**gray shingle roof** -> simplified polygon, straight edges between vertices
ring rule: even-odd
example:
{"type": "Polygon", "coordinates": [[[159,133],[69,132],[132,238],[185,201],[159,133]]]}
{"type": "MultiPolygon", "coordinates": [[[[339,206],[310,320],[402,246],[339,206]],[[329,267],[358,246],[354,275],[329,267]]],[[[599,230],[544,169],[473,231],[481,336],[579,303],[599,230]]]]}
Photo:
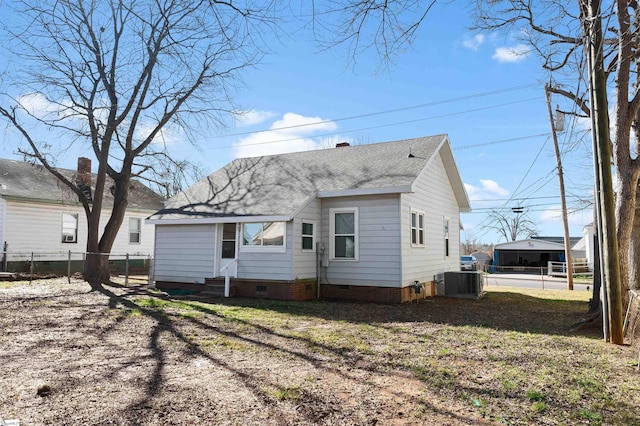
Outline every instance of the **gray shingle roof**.
{"type": "MultiPolygon", "coordinates": [[[[448,139],[446,134],[398,141],[258,157],[237,159],[192,186],[168,201],[163,209],[149,219],[169,220],[190,218],[199,219],[232,216],[291,216],[310,199],[326,192],[379,190],[383,192],[406,192],[418,175],[448,139]]],[[[455,168],[456,183],[468,207],[468,199],[455,168]]],[[[451,156],[451,164],[455,165],[451,156]]]]}
{"type": "MultiPolygon", "coordinates": [[[[0,159],[0,196],[33,201],[64,204],[78,204],[77,195],[68,188],[42,166],[14,160],[0,159]]],[[[130,182],[130,189],[128,201],[128,208],[155,211],[163,207],[163,198],[149,188],[135,180],[130,182]]],[[[75,180],[76,170],[58,169],[64,176],[71,180],[75,180]]],[[[104,207],[113,206],[113,198],[109,190],[106,190],[104,200],[104,207]]],[[[112,185],[107,180],[107,189],[112,185]]],[[[95,174],[91,177],[95,184],[95,174]]]]}

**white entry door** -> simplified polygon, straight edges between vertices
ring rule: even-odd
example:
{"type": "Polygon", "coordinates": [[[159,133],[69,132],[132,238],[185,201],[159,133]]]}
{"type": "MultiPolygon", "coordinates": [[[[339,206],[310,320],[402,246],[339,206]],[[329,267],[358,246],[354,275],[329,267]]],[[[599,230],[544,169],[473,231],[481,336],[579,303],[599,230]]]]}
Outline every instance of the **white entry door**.
{"type": "Polygon", "coordinates": [[[237,262],[232,262],[236,259],[237,253],[237,223],[225,223],[220,226],[221,234],[220,249],[219,251],[220,255],[218,276],[225,276],[225,267],[230,263],[234,263],[228,268],[230,277],[237,277],[237,262]]]}

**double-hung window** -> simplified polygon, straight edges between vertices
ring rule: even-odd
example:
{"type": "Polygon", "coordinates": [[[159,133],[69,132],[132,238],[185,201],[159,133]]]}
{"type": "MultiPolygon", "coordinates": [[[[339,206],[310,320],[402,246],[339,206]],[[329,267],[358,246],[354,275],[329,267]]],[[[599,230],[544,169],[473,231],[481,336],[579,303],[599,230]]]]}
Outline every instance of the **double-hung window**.
{"type": "Polygon", "coordinates": [[[141,244],[141,218],[129,218],[129,244],[141,244]]]}
{"type": "Polygon", "coordinates": [[[311,221],[303,220],[302,223],[301,238],[302,238],[301,242],[302,250],[305,251],[315,251],[315,222],[311,221]]]}
{"type": "Polygon", "coordinates": [[[330,241],[331,259],[358,260],[358,212],[357,208],[345,208],[343,209],[330,209],[330,229],[331,239],[330,241]]]}
{"type": "Polygon", "coordinates": [[[449,243],[449,226],[450,222],[449,218],[444,217],[444,247],[445,257],[449,257],[449,248],[450,250],[449,243]]]}
{"type": "Polygon", "coordinates": [[[62,243],[77,243],[78,219],[78,214],[62,213],[62,243]]]}
{"type": "Polygon", "coordinates": [[[425,246],[425,213],[417,210],[411,210],[411,244],[417,246],[425,246]]]}

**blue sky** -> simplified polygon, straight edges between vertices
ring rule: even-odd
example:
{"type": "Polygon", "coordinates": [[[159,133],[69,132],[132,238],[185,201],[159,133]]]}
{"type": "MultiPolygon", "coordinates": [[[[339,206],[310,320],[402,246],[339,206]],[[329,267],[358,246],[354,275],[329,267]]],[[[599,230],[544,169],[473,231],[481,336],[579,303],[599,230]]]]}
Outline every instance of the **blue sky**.
{"type": "MultiPolygon", "coordinates": [[[[467,29],[472,24],[465,9],[454,3],[434,8],[420,30],[414,44],[394,58],[394,63],[382,69],[374,51],[358,57],[357,65],[349,64],[345,49],[320,51],[308,31],[303,29],[270,41],[271,52],[258,66],[244,74],[245,86],[237,91],[235,101],[247,114],[227,128],[198,136],[198,148],[193,147],[178,130],[168,129],[165,135],[174,157],[196,160],[209,173],[239,156],[252,156],[328,147],[343,141],[360,144],[389,141],[445,133],[449,135],[456,162],[475,211],[461,216],[464,229],[460,240],[473,239],[488,243],[501,243],[496,233],[488,230],[486,212],[490,208],[526,207],[530,218],[536,222],[541,235],[562,236],[556,168],[543,84],[549,78],[542,70],[538,59],[516,40],[500,34],[478,34],[467,29]]],[[[577,195],[587,199],[592,195],[592,178],[590,154],[584,144],[563,156],[570,207],[577,207],[577,195]]],[[[571,236],[582,236],[582,227],[591,222],[591,209],[570,215],[571,236]]],[[[14,153],[17,142],[11,132],[4,132],[0,146],[0,157],[19,159],[14,153]]],[[[563,152],[578,138],[568,125],[559,138],[563,152]]],[[[60,159],[58,166],[74,168],[76,152],[60,159]]],[[[577,123],[576,132],[585,128],[577,123]]]]}

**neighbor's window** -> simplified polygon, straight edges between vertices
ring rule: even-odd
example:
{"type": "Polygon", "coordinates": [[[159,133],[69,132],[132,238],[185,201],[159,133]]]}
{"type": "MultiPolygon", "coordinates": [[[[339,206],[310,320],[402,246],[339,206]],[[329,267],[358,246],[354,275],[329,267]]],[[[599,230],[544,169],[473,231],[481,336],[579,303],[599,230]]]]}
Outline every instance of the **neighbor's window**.
{"type": "Polygon", "coordinates": [[[78,218],[78,214],[62,213],[62,243],[77,243],[78,218]]]}
{"type": "Polygon", "coordinates": [[[445,257],[449,257],[449,218],[444,218],[444,231],[445,257]]]}
{"type": "Polygon", "coordinates": [[[315,223],[311,221],[302,221],[302,250],[309,251],[315,251],[315,223]]]}
{"type": "Polygon", "coordinates": [[[141,218],[129,218],[129,243],[134,244],[139,244],[141,241],[141,218]]]}
{"type": "Polygon", "coordinates": [[[358,210],[355,208],[347,208],[345,209],[330,209],[331,258],[336,259],[358,260],[358,210]]]}
{"type": "Polygon", "coordinates": [[[411,245],[425,246],[425,215],[423,212],[412,210],[411,215],[411,245]]]}
{"type": "Polygon", "coordinates": [[[265,223],[245,223],[243,226],[243,246],[248,247],[284,247],[285,223],[283,222],[269,222],[265,223]]]}

